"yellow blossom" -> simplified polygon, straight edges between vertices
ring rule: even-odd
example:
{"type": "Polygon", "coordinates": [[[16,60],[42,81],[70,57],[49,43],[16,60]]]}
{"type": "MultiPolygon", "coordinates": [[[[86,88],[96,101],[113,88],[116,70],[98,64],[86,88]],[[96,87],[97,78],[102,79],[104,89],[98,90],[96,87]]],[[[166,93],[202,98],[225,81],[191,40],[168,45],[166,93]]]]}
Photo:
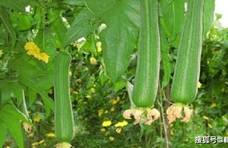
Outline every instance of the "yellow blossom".
{"type": "Polygon", "coordinates": [[[114,141],[114,137],[110,136],[109,139],[110,141],[114,141]]]}
{"type": "Polygon", "coordinates": [[[42,118],[40,114],[38,113],[36,113],[33,117],[33,121],[36,122],[40,122],[40,121],[42,118]]]}
{"type": "Polygon", "coordinates": [[[206,120],[208,120],[210,119],[206,116],[204,116],[202,117],[206,120]]]}
{"type": "Polygon", "coordinates": [[[34,148],[39,145],[43,144],[45,141],[43,140],[40,141],[32,143],[32,147],[34,148]]]}
{"type": "Polygon", "coordinates": [[[44,61],[42,62],[48,63],[49,57],[45,52],[41,52],[40,48],[33,42],[27,42],[24,47],[27,52],[27,54],[32,56],[39,60],[44,61]]]}
{"type": "Polygon", "coordinates": [[[212,128],[212,125],[209,123],[208,122],[208,127],[211,128],[212,128]]]}
{"type": "Polygon", "coordinates": [[[104,110],[103,109],[99,109],[98,111],[98,115],[99,117],[103,115],[102,114],[104,113],[104,110]]]}
{"type": "Polygon", "coordinates": [[[113,107],[109,110],[112,112],[116,111],[115,110],[115,108],[113,107]]]}
{"type": "Polygon", "coordinates": [[[123,122],[119,122],[114,125],[116,127],[123,127],[129,124],[128,123],[126,120],[121,121],[123,122]]]}
{"type": "Polygon", "coordinates": [[[117,104],[120,100],[119,96],[117,99],[112,99],[111,101],[112,106],[113,105],[117,104]]]}
{"type": "Polygon", "coordinates": [[[105,132],[107,130],[105,128],[101,128],[100,130],[101,132],[105,132]]]}
{"type": "Polygon", "coordinates": [[[96,42],[96,44],[97,52],[101,52],[102,50],[102,43],[100,42],[96,42]]]}
{"type": "Polygon", "coordinates": [[[213,102],[210,107],[213,108],[217,106],[217,104],[213,102]]]}
{"type": "Polygon", "coordinates": [[[95,65],[97,64],[97,62],[96,58],[92,57],[90,59],[90,64],[95,65]]]}
{"type": "Polygon", "coordinates": [[[103,121],[102,125],[103,127],[107,127],[111,126],[112,122],[111,120],[107,120],[103,121]]]}
{"type": "Polygon", "coordinates": [[[39,58],[38,59],[45,62],[46,63],[48,63],[49,57],[46,53],[43,52],[39,54],[39,58]]]}
{"type": "Polygon", "coordinates": [[[50,132],[51,133],[47,133],[46,136],[49,138],[55,138],[56,137],[54,133],[50,132]]]}
{"type": "Polygon", "coordinates": [[[203,87],[202,86],[202,85],[199,81],[197,84],[198,89],[199,88],[203,87]]]}
{"type": "Polygon", "coordinates": [[[115,132],[116,131],[119,135],[122,131],[122,128],[116,128],[115,132]]]}

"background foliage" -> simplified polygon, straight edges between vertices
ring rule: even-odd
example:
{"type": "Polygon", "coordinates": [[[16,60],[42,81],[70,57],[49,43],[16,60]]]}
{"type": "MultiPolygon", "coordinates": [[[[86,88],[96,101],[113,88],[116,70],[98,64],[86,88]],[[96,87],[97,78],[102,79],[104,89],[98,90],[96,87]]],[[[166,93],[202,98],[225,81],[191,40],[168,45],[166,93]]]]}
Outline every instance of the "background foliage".
{"type": "MultiPolygon", "coordinates": [[[[73,146],[82,148],[115,147],[137,148],[142,147],[165,147],[166,143],[164,117],[151,126],[135,126],[133,122],[124,120],[121,113],[130,107],[127,89],[128,82],[133,82],[136,65],[136,56],[135,52],[137,48],[138,27],[140,23],[138,13],[138,0],[102,0],[94,2],[93,0],[37,0],[22,0],[18,1],[10,0],[5,1],[0,0],[0,92],[1,96],[0,119],[0,145],[15,147],[51,147],[56,144],[53,122],[53,90],[52,86],[53,72],[53,62],[57,51],[65,48],[70,52],[73,58],[71,68],[71,96],[76,124],[75,137],[72,143],[73,146]],[[23,46],[29,41],[33,41],[46,53],[50,56],[47,64],[28,55],[23,46]],[[22,121],[32,126],[32,131],[26,132],[21,128],[22,121]],[[86,41],[79,39],[84,36],[86,41]],[[116,54],[122,54],[121,58],[116,54]],[[110,55],[116,58],[110,59],[110,55]],[[27,11],[23,10],[26,6],[27,11]]],[[[205,135],[228,136],[228,105],[226,101],[228,94],[228,79],[227,75],[228,63],[227,59],[228,39],[228,30],[214,25],[205,36],[201,64],[201,75],[198,95],[193,105],[194,111],[194,116],[191,122],[187,124],[177,122],[168,128],[168,143],[174,147],[195,147],[195,137],[205,135]]],[[[161,31],[161,36],[165,36],[162,41],[162,65],[159,95],[155,106],[164,114],[165,109],[169,103],[169,87],[175,61],[176,46],[178,42],[178,34],[181,30],[181,26],[177,26],[183,21],[184,8],[179,5],[181,1],[175,0],[177,4],[165,5],[168,0],[161,0],[161,6],[163,10],[160,15],[161,31]],[[176,14],[180,14],[175,21],[168,19],[176,14]],[[172,5],[178,9],[172,9],[172,5]]],[[[204,145],[201,147],[226,147],[224,143],[212,145],[204,145]]],[[[211,17],[206,17],[208,22],[213,21],[211,17]]],[[[208,10],[214,7],[209,5],[208,10]]]]}

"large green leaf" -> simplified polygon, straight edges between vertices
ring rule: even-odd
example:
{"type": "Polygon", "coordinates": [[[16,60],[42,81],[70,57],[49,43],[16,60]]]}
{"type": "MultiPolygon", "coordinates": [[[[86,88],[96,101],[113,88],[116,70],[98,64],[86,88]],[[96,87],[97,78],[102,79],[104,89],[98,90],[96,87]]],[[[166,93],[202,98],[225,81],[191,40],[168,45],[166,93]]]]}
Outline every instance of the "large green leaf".
{"type": "Polygon", "coordinates": [[[20,11],[25,11],[25,7],[30,4],[29,1],[30,0],[0,0],[0,6],[3,6],[7,8],[14,9],[20,11]]]}
{"type": "Polygon", "coordinates": [[[4,25],[4,26],[6,29],[11,39],[11,43],[12,47],[15,45],[16,41],[16,34],[10,21],[9,15],[7,10],[4,8],[0,6],[0,20],[4,25]]]}
{"type": "Polygon", "coordinates": [[[110,11],[110,9],[112,9],[115,4],[116,6],[117,0],[85,0],[87,5],[92,12],[98,17],[102,16],[105,13],[110,11]]]}
{"type": "MultiPolygon", "coordinates": [[[[10,62],[10,67],[15,70],[16,70],[19,76],[19,80],[26,78],[31,80],[33,83],[35,83],[30,86],[27,85],[23,83],[25,86],[29,87],[33,87],[34,84],[36,84],[35,85],[43,90],[48,90],[52,85],[53,87],[53,62],[47,63],[49,64],[44,64],[38,61],[32,57],[28,55],[22,54],[16,56],[16,58],[10,62]],[[15,64],[16,63],[18,64],[15,64]]],[[[51,51],[51,48],[44,48],[48,50],[50,49],[51,51]]]]}
{"type": "Polygon", "coordinates": [[[46,111],[47,115],[48,114],[53,110],[54,105],[54,101],[48,96],[48,92],[40,86],[35,84],[37,83],[35,82],[30,79],[25,77],[21,77],[20,80],[21,83],[28,87],[35,92],[40,95],[42,100],[44,103],[44,107],[46,111]]]}
{"type": "Polygon", "coordinates": [[[1,120],[4,125],[0,127],[0,128],[4,128],[3,131],[5,130],[9,131],[10,135],[14,138],[19,148],[24,148],[24,143],[23,132],[21,126],[21,121],[28,121],[25,115],[17,109],[14,105],[10,104],[5,104],[7,105],[2,106],[0,110],[1,120]]]}
{"type": "Polygon", "coordinates": [[[216,0],[205,0],[204,5],[204,17],[203,15],[204,19],[204,37],[206,34],[210,29],[213,23],[214,19],[215,2],[215,1],[216,0]]]}
{"type": "Polygon", "coordinates": [[[64,37],[65,37],[65,40],[64,45],[67,45],[77,40],[82,37],[87,37],[90,33],[94,31],[95,26],[94,25],[95,18],[93,14],[87,9],[83,9],[74,19],[70,27],[67,31],[64,37]]]}
{"type": "Polygon", "coordinates": [[[139,19],[139,0],[119,0],[97,1],[87,0],[87,4],[90,10],[92,10],[97,16],[99,15],[107,26],[107,28],[103,31],[101,35],[103,43],[104,53],[104,61],[107,73],[111,77],[112,81],[116,81],[126,70],[129,63],[130,57],[133,51],[136,46],[137,37],[138,33],[139,19]]]}
{"type": "Polygon", "coordinates": [[[185,7],[184,9],[185,1],[186,0],[161,0],[160,3],[160,15],[161,15],[160,19],[161,25],[164,30],[164,32],[171,42],[176,46],[178,45],[180,35],[183,27],[184,19],[185,7]]]}
{"type": "Polygon", "coordinates": [[[5,139],[7,132],[7,130],[4,124],[3,123],[2,119],[0,117],[0,132],[1,130],[0,135],[0,147],[3,147],[4,141],[5,143],[5,139]]]}
{"type": "Polygon", "coordinates": [[[57,48],[55,37],[56,37],[54,33],[56,32],[52,32],[49,28],[44,28],[40,30],[39,31],[35,39],[36,44],[40,47],[41,51],[42,52],[46,52],[49,56],[48,64],[49,63],[52,61],[56,54],[56,46],[57,48]]]}
{"type": "Polygon", "coordinates": [[[163,71],[162,82],[162,87],[166,87],[168,85],[171,78],[172,68],[170,57],[169,50],[170,48],[167,37],[166,37],[162,31],[160,31],[161,41],[160,45],[161,47],[162,67],[163,71]]]}
{"type": "Polygon", "coordinates": [[[50,30],[54,38],[55,43],[55,47],[58,48],[64,48],[64,42],[65,38],[64,35],[66,31],[66,28],[61,18],[60,11],[56,10],[51,10],[49,13],[49,17],[52,18],[51,28],[50,30]]]}
{"type": "Polygon", "coordinates": [[[32,59],[27,55],[20,54],[22,55],[18,55],[13,61],[11,61],[10,67],[15,70],[16,70],[19,76],[19,83],[28,88],[32,90],[36,93],[40,95],[44,103],[44,107],[48,115],[50,112],[53,108],[53,100],[48,97],[47,92],[53,85],[53,63],[49,63],[47,66],[46,64],[44,65],[40,64],[32,59]],[[13,63],[17,63],[18,64],[13,64],[13,63]]]}

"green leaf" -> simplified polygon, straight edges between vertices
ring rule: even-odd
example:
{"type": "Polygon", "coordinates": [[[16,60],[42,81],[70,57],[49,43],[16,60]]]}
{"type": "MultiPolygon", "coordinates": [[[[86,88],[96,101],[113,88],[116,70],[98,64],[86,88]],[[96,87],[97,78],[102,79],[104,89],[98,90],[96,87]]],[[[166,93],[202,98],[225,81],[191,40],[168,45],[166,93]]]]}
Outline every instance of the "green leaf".
{"type": "Polygon", "coordinates": [[[183,27],[184,19],[184,15],[185,11],[184,6],[185,0],[161,0],[160,3],[160,12],[161,18],[160,16],[161,24],[162,28],[166,31],[164,32],[169,39],[177,48],[178,44],[181,32],[183,27]]]}
{"type": "Polygon", "coordinates": [[[7,104],[3,106],[0,111],[1,117],[5,118],[3,117],[9,118],[9,117],[16,120],[21,121],[27,121],[27,119],[25,115],[13,105],[11,104],[7,104]]]}
{"type": "Polygon", "coordinates": [[[93,14],[87,9],[83,9],[74,19],[73,23],[72,23],[70,28],[67,31],[64,37],[65,37],[65,41],[64,44],[65,46],[68,45],[73,42],[77,41],[79,38],[84,37],[86,38],[89,34],[93,32],[95,27],[94,25],[94,21],[95,19],[93,14]]]}
{"type": "Polygon", "coordinates": [[[51,10],[49,13],[49,18],[52,18],[53,21],[51,23],[50,32],[52,35],[54,39],[55,43],[55,47],[58,48],[64,48],[64,43],[65,39],[64,35],[66,31],[67,31],[65,26],[61,18],[62,16],[60,15],[60,11],[58,10],[51,10]]]}
{"type": "Polygon", "coordinates": [[[1,120],[5,127],[9,131],[10,135],[14,138],[19,148],[24,148],[24,141],[23,134],[21,126],[21,121],[28,121],[25,115],[17,109],[14,105],[10,104],[5,104],[7,105],[2,106],[0,110],[1,120]]]}
{"type": "Polygon", "coordinates": [[[85,0],[88,7],[94,14],[98,17],[102,16],[103,14],[109,11],[111,10],[109,9],[112,9],[114,5],[117,5],[115,4],[119,1],[115,0],[96,0],[98,1],[92,0],[85,0]]]}
{"type": "Polygon", "coordinates": [[[126,81],[124,80],[118,80],[120,81],[116,81],[114,85],[114,89],[116,93],[117,92],[122,89],[126,86],[126,81]]]}
{"type": "Polygon", "coordinates": [[[126,89],[127,87],[128,97],[129,95],[130,106],[133,108],[136,106],[133,101],[132,98],[134,85],[132,84],[128,81],[127,84],[126,89]]]}
{"type": "Polygon", "coordinates": [[[64,0],[63,2],[69,5],[83,6],[85,4],[84,1],[85,0],[64,0]]]}
{"type": "Polygon", "coordinates": [[[24,11],[26,6],[30,4],[29,1],[30,0],[0,0],[0,6],[3,6],[7,8],[14,9],[18,11],[24,11]]]}
{"type": "Polygon", "coordinates": [[[49,64],[44,64],[38,61],[32,57],[28,55],[24,54],[20,54],[22,55],[18,55],[15,59],[10,62],[10,68],[16,70],[19,76],[20,83],[21,83],[28,87],[33,87],[34,84],[43,90],[48,90],[53,84],[53,62],[47,63],[49,64]],[[25,83],[23,83],[22,79],[26,79],[24,78],[29,79],[34,83],[30,86],[29,86],[25,83]],[[16,63],[18,64],[15,64],[16,63]]]}
{"type": "Polygon", "coordinates": [[[5,9],[0,6],[0,19],[4,25],[4,26],[6,29],[11,39],[11,45],[13,48],[16,42],[16,34],[11,24],[9,17],[9,15],[6,9],[5,9]]]}
{"type": "Polygon", "coordinates": [[[214,19],[215,2],[215,1],[216,0],[205,0],[204,5],[204,12],[203,19],[204,17],[204,22],[203,27],[204,25],[204,29],[203,33],[204,31],[204,36],[205,36],[212,26],[214,19]]]}
{"type": "Polygon", "coordinates": [[[48,114],[53,110],[54,106],[54,101],[46,94],[48,94],[46,90],[43,88],[36,85],[36,82],[32,81],[33,80],[26,78],[22,78],[21,76],[20,82],[24,84],[24,85],[28,87],[33,91],[40,95],[42,100],[44,103],[44,107],[46,111],[47,115],[48,114]]]}
{"type": "Polygon", "coordinates": [[[54,58],[56,54],[56,46],[57,48],[55,37],[53,32],[48,28],[46,28],[39,30],[39,31],[35,39],[35,41],[38,46],[41,50],[41,52],[44,52],[48,54],[49,58],[48,63],[50,63],[54,58]]]}
{"type": "Polygon", "coordinates": [[[14,12],[13,14],[12,12],[10,17],[11,17],[12,24],[14,24],[15,28],[19,30],[20,31],[24,31],[28,30],[32,27],[33,23],[33,19],[31,14],[23,13],[14,12]]]}
{"type": "Polygon", "coordinates": [[[5,139],[7,132],[7,130],[4,124],[3,123],[2,119],[0,119],[0,132],[1,130],[0,135],[0,147],[3,147],[4,142],[5,144],[5,139]]]}
{"type": "MultiPolygon", "coordinates": [[[[118,0],[120,1],[115,1],[115,2],[109,10],[104,13],[102,17],[107,27],[101,34],[101,37],[103,42],[104,56],[104,60],[105,66],[107,73],[111,78],[113,82],[120,78],[120,76],[124,73],[127,68],[129,64],[130,59],[130,55],[132,54],[135,47],[136,47],[136,43],[138,34],[139,18],[139,4],[137,0],[118,0]]],[[[107,2],[105,4],[109,5],[107,2]]]]}
{"type": "Polygon", "coordinates": [[[11,98],[13,96],[12,87],[12,83],[6,80],[0,80],[0,84],[1,96],[1,103],[4,104],[8,102],[11,98]]]}
{"type": "Polygon", "coordinates": [[[166,87],[169,83],[170,79],[171,79],[172,67],[170,59],[169,50],[170,49],[168,41],[166,37],[162,31],[160,31],[161,37],[161,55],[163,72],[162,83],[162,87],[166,87]]]}

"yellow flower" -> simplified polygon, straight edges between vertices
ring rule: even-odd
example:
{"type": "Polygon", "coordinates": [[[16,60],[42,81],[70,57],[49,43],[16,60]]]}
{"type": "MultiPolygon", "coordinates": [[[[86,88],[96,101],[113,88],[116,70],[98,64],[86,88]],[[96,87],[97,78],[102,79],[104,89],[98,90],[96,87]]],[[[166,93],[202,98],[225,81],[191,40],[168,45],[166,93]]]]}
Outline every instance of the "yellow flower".
{"type": "Polygon", "coordinates": [[[109,139],[110,141],[114,141],[114,137],[110,136],[109,139]]]}
{"type": "Polygon", "coordinates": [[[126,120],[121,121],[123,122],[119,122],[114,125],[116,127],[123,127],[129,124],[128,123],[126,120]]]}
{"type": "Polygon", "coordinates": [[[213,102],[210,107],[213,108],[217,106],[217,104],[213,102]]]}
{"type": "Polygon", "coordinates": [[[27,54],[32,56],[39,60],[44,61],[42,62],[48,63],[49,57],[45,52],[39,52],[41,51],[39,47],[33,42],[27,42],[24,47],[27,52],[27,54]]]}
{"type": "Polygon", "coordinates": [[[100,42],[96,42],[96,44],[97,52],[101,52],[102,50],[102,43],[100,42]]]}
{"type": "Polygon", "coordinates": [[[38,59],[45,62],[46,63],[48,63],[49,57],[46,53],[43,52],[39,54],[39,58],[38,59]]]}
{"type": "Polygon", "coordinates": [[[91,57],[90,60],[90,64],[95,65],[97,64],[97,60],[93,57],[91,57]]]}
{"type": "Polygon", "coordinates": [[[99,117],[103,115],[102,114],[104,113],[104,110],[103,109],[99,109],[98,111],[98,115],[99,117]]]}
{"type": "Polygon", "coordinates": [[[33,121],[36,122],[40,122],[40,121],[42,118],[40,114],[38,113],[36,113],[33,117],[33,121]]]}
{"type": "Polygon", "coordinates": [[[49,138],[55,138],[56,137],[54,133],[50,132],[51,133],[47,133],[46,136],[49,138]]]}
{"type": "Polygon", "coordinates": [[[107,130],[105,128],[101,128],[100,130],[101,132],[105,132],[107,130]]]}
{"type": "Polygon", "coordinates": [[[117,99],[112,99],[111,101],[112,106],[113,105],[117,104],[120,100],[119,96],[117,99]]]}
{"type": "Polygon", "coordinates": [[[116,111],[115,110],[115,108],[113,107],[109,110],[112,112],[116,111]]]}
{"type": "Polygon", "coordinates": [[[203,87],[202,86],[202,85],[199,81],[197,84],[198,89],[199,88],[203,87]]]}
{"type": "Polygon", "coordinates": [[[112,122],[111,120],[107,120],[103,121],[102,125],[103,127],[107,127],[111,126],[112,122]]]}
{"type": "Polygon", "coordinates": [[[119,135],[122,131],[122,128],[116,128],[115,132],[116,131],[119,135]]]}
{"type": "Polygon", "coordinates": [[[32,143],[32,147],[35,148],[37,148],[35,147],[42,144],[46,141],[42,140],[40,141],[39,141],[32,143]]]}

